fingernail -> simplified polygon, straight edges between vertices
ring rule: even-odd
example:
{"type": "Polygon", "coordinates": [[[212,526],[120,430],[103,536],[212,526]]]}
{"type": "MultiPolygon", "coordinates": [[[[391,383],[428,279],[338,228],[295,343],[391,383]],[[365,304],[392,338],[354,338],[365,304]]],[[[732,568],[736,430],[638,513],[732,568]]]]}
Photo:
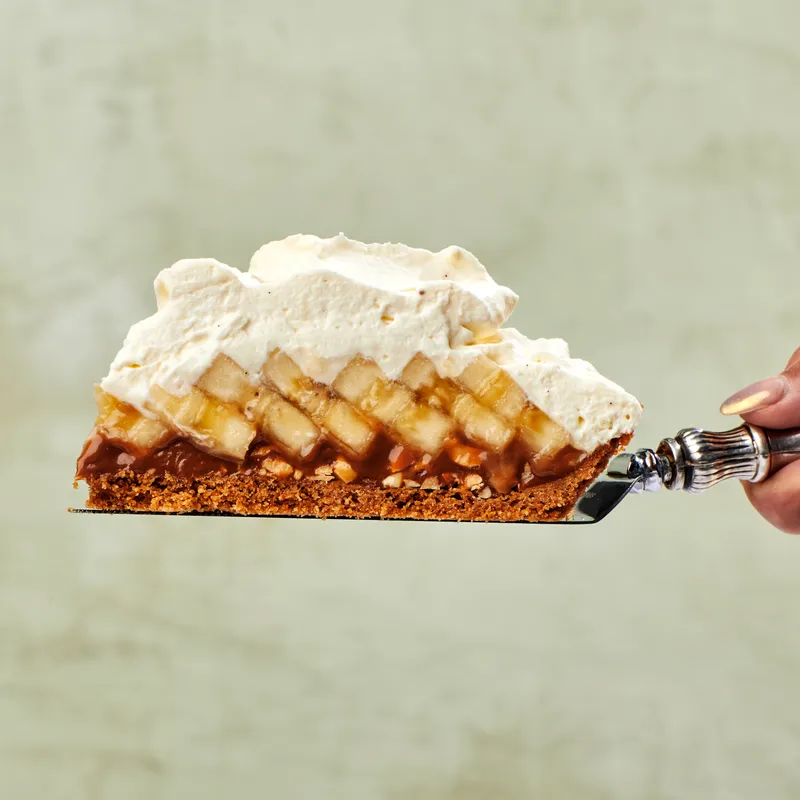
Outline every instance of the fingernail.
{"type": "Polygon", "coordinates": [[[783,375],[764,379],[754,383],[736,393],[723,402],[720,408],[721,413],[727,415],[740,415],[773,405],[781,400],[786,395],[788,388],[788,381],[783,375]]]}

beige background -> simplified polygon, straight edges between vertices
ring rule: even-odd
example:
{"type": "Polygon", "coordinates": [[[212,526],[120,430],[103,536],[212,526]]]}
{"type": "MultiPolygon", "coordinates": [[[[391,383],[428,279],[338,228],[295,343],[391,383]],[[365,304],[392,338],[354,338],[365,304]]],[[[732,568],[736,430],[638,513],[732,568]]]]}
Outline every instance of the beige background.
{"type": "Polygon", "coordinates": [[[634,497],[598,528],[84,518],[64,513],[84,495],[71,489],[73,462],[93,419],[91,383],[103,375],[129,324],[153,310],[152,278],[178,257],[210,254],[241,268],[261,242],[299,231],[471,249],[522,298],[513,322],[529,335],[557,336],[643,399],[647,413],[638,441],[644,447],[686,425],[725,426],[717,405],[731,390],[779,369],[800,338],[800,14],[797,0],[696,0],[286,1],[8,0],[0,6],[0,365],[2,372],[0,556],[0,796],[7,800],[282,798],[348,800],[584,800],[781,800],[800,796],[800,542],[772,531],[750,509],[736,484],[705,495],[634,497]]]}

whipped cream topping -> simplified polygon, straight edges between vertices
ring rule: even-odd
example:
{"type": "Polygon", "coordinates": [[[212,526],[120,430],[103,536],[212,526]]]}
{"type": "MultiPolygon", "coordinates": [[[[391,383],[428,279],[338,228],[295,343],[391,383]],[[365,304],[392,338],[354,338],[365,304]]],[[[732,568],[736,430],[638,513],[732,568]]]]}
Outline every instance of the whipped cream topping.
{"type": "Polygon", "coordinates": [[[598,373],[590,363],[572,358],[562,339],[528,339],[513,328],[503,328],[518,299],[511,290],[496,283],[474,255],[456,246],[435,253],[398,244],[368,245],[339,236],[329,239],[297,234],[263,246],[252,259],[246,274],[213,259],[185,259],[162,271],[154,281],[158,312],[132,327],[101,386],[105,391],[149,415],[150,389],[155,384],[176,395],[186,394],[220,353],[232,358],[258,382],[262,365],[276,347],[290,355],[307,376],[328,385],[353,357],[360,354],[377,362],[389,378],[398,378],[409,361],[420,352],[431,359],[442,377],[457,377],[475,357],[483,353],[505,369],[535,405],[566,429],[575,448],[589,452],[613,438],[633,430],[642,415],[638,400],[598,373]]]}

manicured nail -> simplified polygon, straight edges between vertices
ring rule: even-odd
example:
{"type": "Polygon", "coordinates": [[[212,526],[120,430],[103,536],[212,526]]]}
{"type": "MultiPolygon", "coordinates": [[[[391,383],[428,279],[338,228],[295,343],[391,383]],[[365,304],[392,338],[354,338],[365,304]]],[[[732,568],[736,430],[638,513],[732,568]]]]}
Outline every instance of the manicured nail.
{"type": "Polygon", "coordinates": [[[761,380],[739,391],[723,402],[720,409],[721,413],[727,415],[740,415],[773,405],[781,400],[786,394],[789,387],[787,379],[782,375],[761,380]]]}

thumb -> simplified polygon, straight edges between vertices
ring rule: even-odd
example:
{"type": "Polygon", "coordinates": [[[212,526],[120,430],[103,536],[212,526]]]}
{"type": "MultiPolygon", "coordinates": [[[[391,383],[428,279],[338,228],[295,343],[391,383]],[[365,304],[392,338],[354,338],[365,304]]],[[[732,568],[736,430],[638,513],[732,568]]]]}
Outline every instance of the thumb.
{"type": "Polygon", "coordinates": [[[796,427],[800,427],[800,347],[790,358],[786,368],[779,375],[756,382],[734,394],[723,403],[720,410],[725,415],[740,415],[748,422],[769,428],[782,429],[796,427]]]}

